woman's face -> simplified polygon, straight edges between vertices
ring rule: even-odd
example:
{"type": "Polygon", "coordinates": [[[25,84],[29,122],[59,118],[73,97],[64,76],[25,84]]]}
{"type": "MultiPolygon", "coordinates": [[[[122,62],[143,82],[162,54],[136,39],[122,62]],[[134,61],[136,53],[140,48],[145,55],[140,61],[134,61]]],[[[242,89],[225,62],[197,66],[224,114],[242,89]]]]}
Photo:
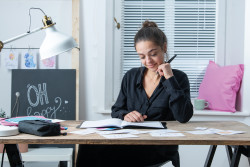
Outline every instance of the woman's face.
{"type": "Polygon", "coordinates": [[[155,42],[149,41],[138,41],[140,42],[136,43],[136,47],[135,47],[138,54],[140,58],[142,64],[151,71],[156,72],[156,70],[159,68],[157,67],[163,63],[164,63],[164,54],[166,51],[166,46],[164,46],[164,50],[159,46],[154,43],[155,42]]]}

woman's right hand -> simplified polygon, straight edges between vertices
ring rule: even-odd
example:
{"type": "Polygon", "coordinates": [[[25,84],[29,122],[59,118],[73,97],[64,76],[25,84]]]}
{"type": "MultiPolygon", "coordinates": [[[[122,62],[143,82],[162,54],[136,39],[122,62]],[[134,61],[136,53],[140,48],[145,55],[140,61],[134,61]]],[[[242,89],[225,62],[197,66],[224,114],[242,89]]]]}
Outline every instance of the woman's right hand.
{"type": "Polygon", "coordinates": [[[133,111],[129,113],[124,116],[124,120],[130,122],[142,122],[148,117],[145,115],[143,115],[137,111],[133,110],[135,111],[133,111]]]}
{"type": "Polygon", "coordinates": [[[173,74],[171,66],[169,63],[162,63],[164,64],[159,65],[157,70],[160,75],[160,76],[164,76],[166,80],[167,79],[168,79],[173,76],[173,74]]]}

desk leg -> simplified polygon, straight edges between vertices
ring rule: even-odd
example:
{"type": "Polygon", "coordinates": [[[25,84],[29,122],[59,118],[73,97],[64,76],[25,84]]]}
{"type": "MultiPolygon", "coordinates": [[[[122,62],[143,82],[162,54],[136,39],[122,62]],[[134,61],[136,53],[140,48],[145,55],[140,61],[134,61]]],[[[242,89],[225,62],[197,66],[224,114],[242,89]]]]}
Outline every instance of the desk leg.
{"type": "Polygon", "coordinates": [[[208,153],[204,167],[210,167],[215,153],[217,146],[218,145],[211,145],[208,153]]]}
{"type": "Polygon", "coordinates": [[[6,151],[9,161],[11,167],[24,167],[23,163],[22,162],[21,157],[17,144],[5,144],[6,151]]]}
{"type": "Polygon", "coordinates": [[[244,146],[236,146],[234,150],[234,152],[231,162],[230,167],[238,167],[241,155],[242,152],[244,148],[242,147],[244,146]]]}
{"type": "Polygon", "coordinates": [[[232,147],[228,145],[224,146],[226,147],[227,157],[228,157],[229,165],[231,164],[233,154],[232,151],[232,147]]]}

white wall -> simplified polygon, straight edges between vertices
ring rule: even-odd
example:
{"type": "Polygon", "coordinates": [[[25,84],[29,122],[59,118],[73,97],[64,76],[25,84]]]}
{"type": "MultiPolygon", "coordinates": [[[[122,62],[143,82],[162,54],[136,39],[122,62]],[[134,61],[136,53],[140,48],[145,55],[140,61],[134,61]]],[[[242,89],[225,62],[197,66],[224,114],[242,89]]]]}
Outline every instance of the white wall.
{"type": "MultiPolygon", "coordinates": [[[[82,31],[80,39],[81,41],[81,47],[80,70],[80,111],[79,115],[80,119],[96,120],[105,118],[110,117],[110,114],[102,114],[97,112],[100,110],[100,106],[104,106],[104,97],[105,87],[104,78],[106,77],[105,72],[105,56],[106,50],[105,46],[106,42],[109,42],[110,37],[106,37],[106,24],[107,20],[106,15],[106,1],[100,0],[91,0],[93,1],[84,0],[81,4],[81,16],[83,21],[81,29],[82,31]]],[[[112,17],[108,19],[113,19],[112,17]]]]}
{"type": "MultiPolygon", "coordinates": [[[[106,5],[108,0],[82,0],[80,3],[80,88],[80,119],[91,120],[95,120],[110,117],[110,114],[103,114],[96,112],[101,108],[98,106],[104,106],[104,94],[105,83],[103,83],[105,77],[105,57],[107,52],[105,44],[109,38],[106,34],[106,23],[111,21],[107,20],[106,11],[106,5]]],[[[57,22],[57,28],[69,34],[71,33],[71,0],[0,0],[0,12],[1,16],[0,36],[0,40],[4,40],[27,31],[28,23],[28,8],[32,6],[37,7],[41,7],[53,20],[57,22]]],[[[226,20],[227,24],[227,43],[225,49],[226,56],[225,61],[226,64],[232,64],[245,63],[245,70],[249,73],[249,69],[250,62],[249,57],[250,35],[250,12],[250,5],[248,0],[245,5],[245,0],[227,0],[228,9],[226,13],[231,16],[226,20]],[[244,17],[244,13],[246,13],[248,17],[244,17]]],[[[181,165],[184,167],[197,166],[203,166],[208,149],[208,146],[180,146],[181,165]]],[[[4,68],[1,56],[0,71],[0,107],[6,111],[10,111],[10,99],[11,73],[4,68]]],[[[213,116],[194,116],[192,120],[237,120],[246,122],[250,122],[249,117],[213,116]]],[[[228,166],[227,160],[225,156],[225,149],[221,145],[216,153],[212,166],[219,167],[228,166]]],[[[37,48],[40,44],[42,33],[39,36],[23,39],[16,44],[11,45],[18,47],[27,47],[28,44],[37,48]]],[[[60,58],[59,68],[71,68],[70,57],[60,58]]],[[[33,20],[33,28],[40,27],[42,24],[38,21],[42,15],[37,11],[33,11],[32,18],[39,17],[33,20]]],[[[247,102],[250,92],[245,86],[245,92],[242,92],[244,109],[248,110],[247,102]]],[[[244,156],[240,162],[240,167],[248,166],[244,156]]],[[[250,77],[245,75],[244,78],[244,87],[249,81],[250,77]]],[[[167,166],[172,166],[168,164],[167,166]]]]}

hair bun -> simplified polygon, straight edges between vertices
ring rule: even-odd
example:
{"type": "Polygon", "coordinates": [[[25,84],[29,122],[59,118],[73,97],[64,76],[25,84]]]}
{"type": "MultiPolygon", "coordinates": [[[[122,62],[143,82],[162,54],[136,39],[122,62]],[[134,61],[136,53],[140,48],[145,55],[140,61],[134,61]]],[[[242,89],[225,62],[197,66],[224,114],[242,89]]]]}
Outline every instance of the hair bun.
{"type": "Polygon", "coordinates": [[[158,27],[156,23],[151,21],[145,21],[142,26],[143,28],[150,27],[158,27]]]}

